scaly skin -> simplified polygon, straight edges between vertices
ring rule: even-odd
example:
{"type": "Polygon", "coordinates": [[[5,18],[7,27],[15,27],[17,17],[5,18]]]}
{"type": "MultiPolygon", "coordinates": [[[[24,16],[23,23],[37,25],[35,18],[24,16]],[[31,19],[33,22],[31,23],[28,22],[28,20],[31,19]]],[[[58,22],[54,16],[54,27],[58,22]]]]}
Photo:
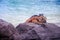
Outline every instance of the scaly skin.
{"type": "Polygon", "coordinates": [[[29,19],[25,22],[30,23],[42,24],[46,23],[46,20],[47,18],[43,16],[37,16],[29,18],[29,19]]]}

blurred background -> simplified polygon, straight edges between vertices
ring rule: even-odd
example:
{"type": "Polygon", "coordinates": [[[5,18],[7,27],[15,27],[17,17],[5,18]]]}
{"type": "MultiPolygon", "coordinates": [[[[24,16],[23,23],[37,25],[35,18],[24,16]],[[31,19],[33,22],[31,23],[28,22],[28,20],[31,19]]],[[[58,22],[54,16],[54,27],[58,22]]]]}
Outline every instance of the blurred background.
{"type": "Polygon", "coordinates": [[[6,21],[11,23],[15,26],[19,24],[19,23],[23,23],[24,22],[33,15],[37,15],[41,13],[43,13],[47,18],[47,22],[51,23],[55,23],[60,24],[60,0],[0,0],[0,19],[6,20],[6,21]]]}

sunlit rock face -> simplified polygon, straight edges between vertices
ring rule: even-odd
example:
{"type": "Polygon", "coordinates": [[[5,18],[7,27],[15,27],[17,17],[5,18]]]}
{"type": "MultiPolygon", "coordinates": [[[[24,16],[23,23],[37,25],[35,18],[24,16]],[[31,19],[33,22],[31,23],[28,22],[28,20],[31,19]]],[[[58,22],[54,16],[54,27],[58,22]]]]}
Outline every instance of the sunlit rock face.
{"type": "Polygon", "coordinates": [[[60,33],[60,27],[59,27],[54,24],[50,23],[46,23],[44,28],[43,26],[32,23],[23,23],[21,24],[20,24],[15,28],[19,31],[21,39],[26,40],[60,40],[60,35],[59,37],[60,33]]]}
{"type": "Polygon", "coordinates": [[[20,40],[20,37],[18,32],[14,27],[13,25],[1,19],[0,20],[0,40],[20,40]]]}

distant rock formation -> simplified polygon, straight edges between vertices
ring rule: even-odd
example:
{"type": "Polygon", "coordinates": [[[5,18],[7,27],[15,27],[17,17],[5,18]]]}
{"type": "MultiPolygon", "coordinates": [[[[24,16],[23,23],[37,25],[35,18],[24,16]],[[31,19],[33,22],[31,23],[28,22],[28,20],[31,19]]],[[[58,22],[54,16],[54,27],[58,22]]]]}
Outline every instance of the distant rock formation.
{"type": "Polygon", "coordinates": [[[57,25],[50,23],[46,23],[46,25],[45,23],[46,27],[41,27],[43,26],[32,23],[21,23],[23,24],[19,24],[16,28],[18,30],[21,37],[21,39],[26,40],[60,40],[60,27],[56,26],[57,25]]]}
{"type": "Polygon", "coordinates": [[[20,40],[20,36],[18,32],[14,27],[13,25],[1,19],[0,20],[0,40],[20,40]]]}

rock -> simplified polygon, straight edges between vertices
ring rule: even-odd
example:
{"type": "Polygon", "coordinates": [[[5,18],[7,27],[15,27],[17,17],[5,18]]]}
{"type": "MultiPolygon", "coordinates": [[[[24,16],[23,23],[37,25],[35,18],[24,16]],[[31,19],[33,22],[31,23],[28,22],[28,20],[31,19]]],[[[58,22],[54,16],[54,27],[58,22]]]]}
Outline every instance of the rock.
{"type": "Polygon", "coordinates": [[[47,26],[43,27],[40,25],[39,25],[32,23],[23,23],[21,24],[20,24],[15,28],[19,31],[21,39],[26,40],[60,40],[60,35],[59,37],[60,33],[60,27],[56,26],[57,25],[50,23],[46,23],[45,25],[47,26]]]}
{"type": "Polygon", "coordinates": [[[13,28],[15,27],[11,24],[1,19],[0,20],[0,40],[21,40],[18,32],[16,29],[17,28],[13,28]]]}

